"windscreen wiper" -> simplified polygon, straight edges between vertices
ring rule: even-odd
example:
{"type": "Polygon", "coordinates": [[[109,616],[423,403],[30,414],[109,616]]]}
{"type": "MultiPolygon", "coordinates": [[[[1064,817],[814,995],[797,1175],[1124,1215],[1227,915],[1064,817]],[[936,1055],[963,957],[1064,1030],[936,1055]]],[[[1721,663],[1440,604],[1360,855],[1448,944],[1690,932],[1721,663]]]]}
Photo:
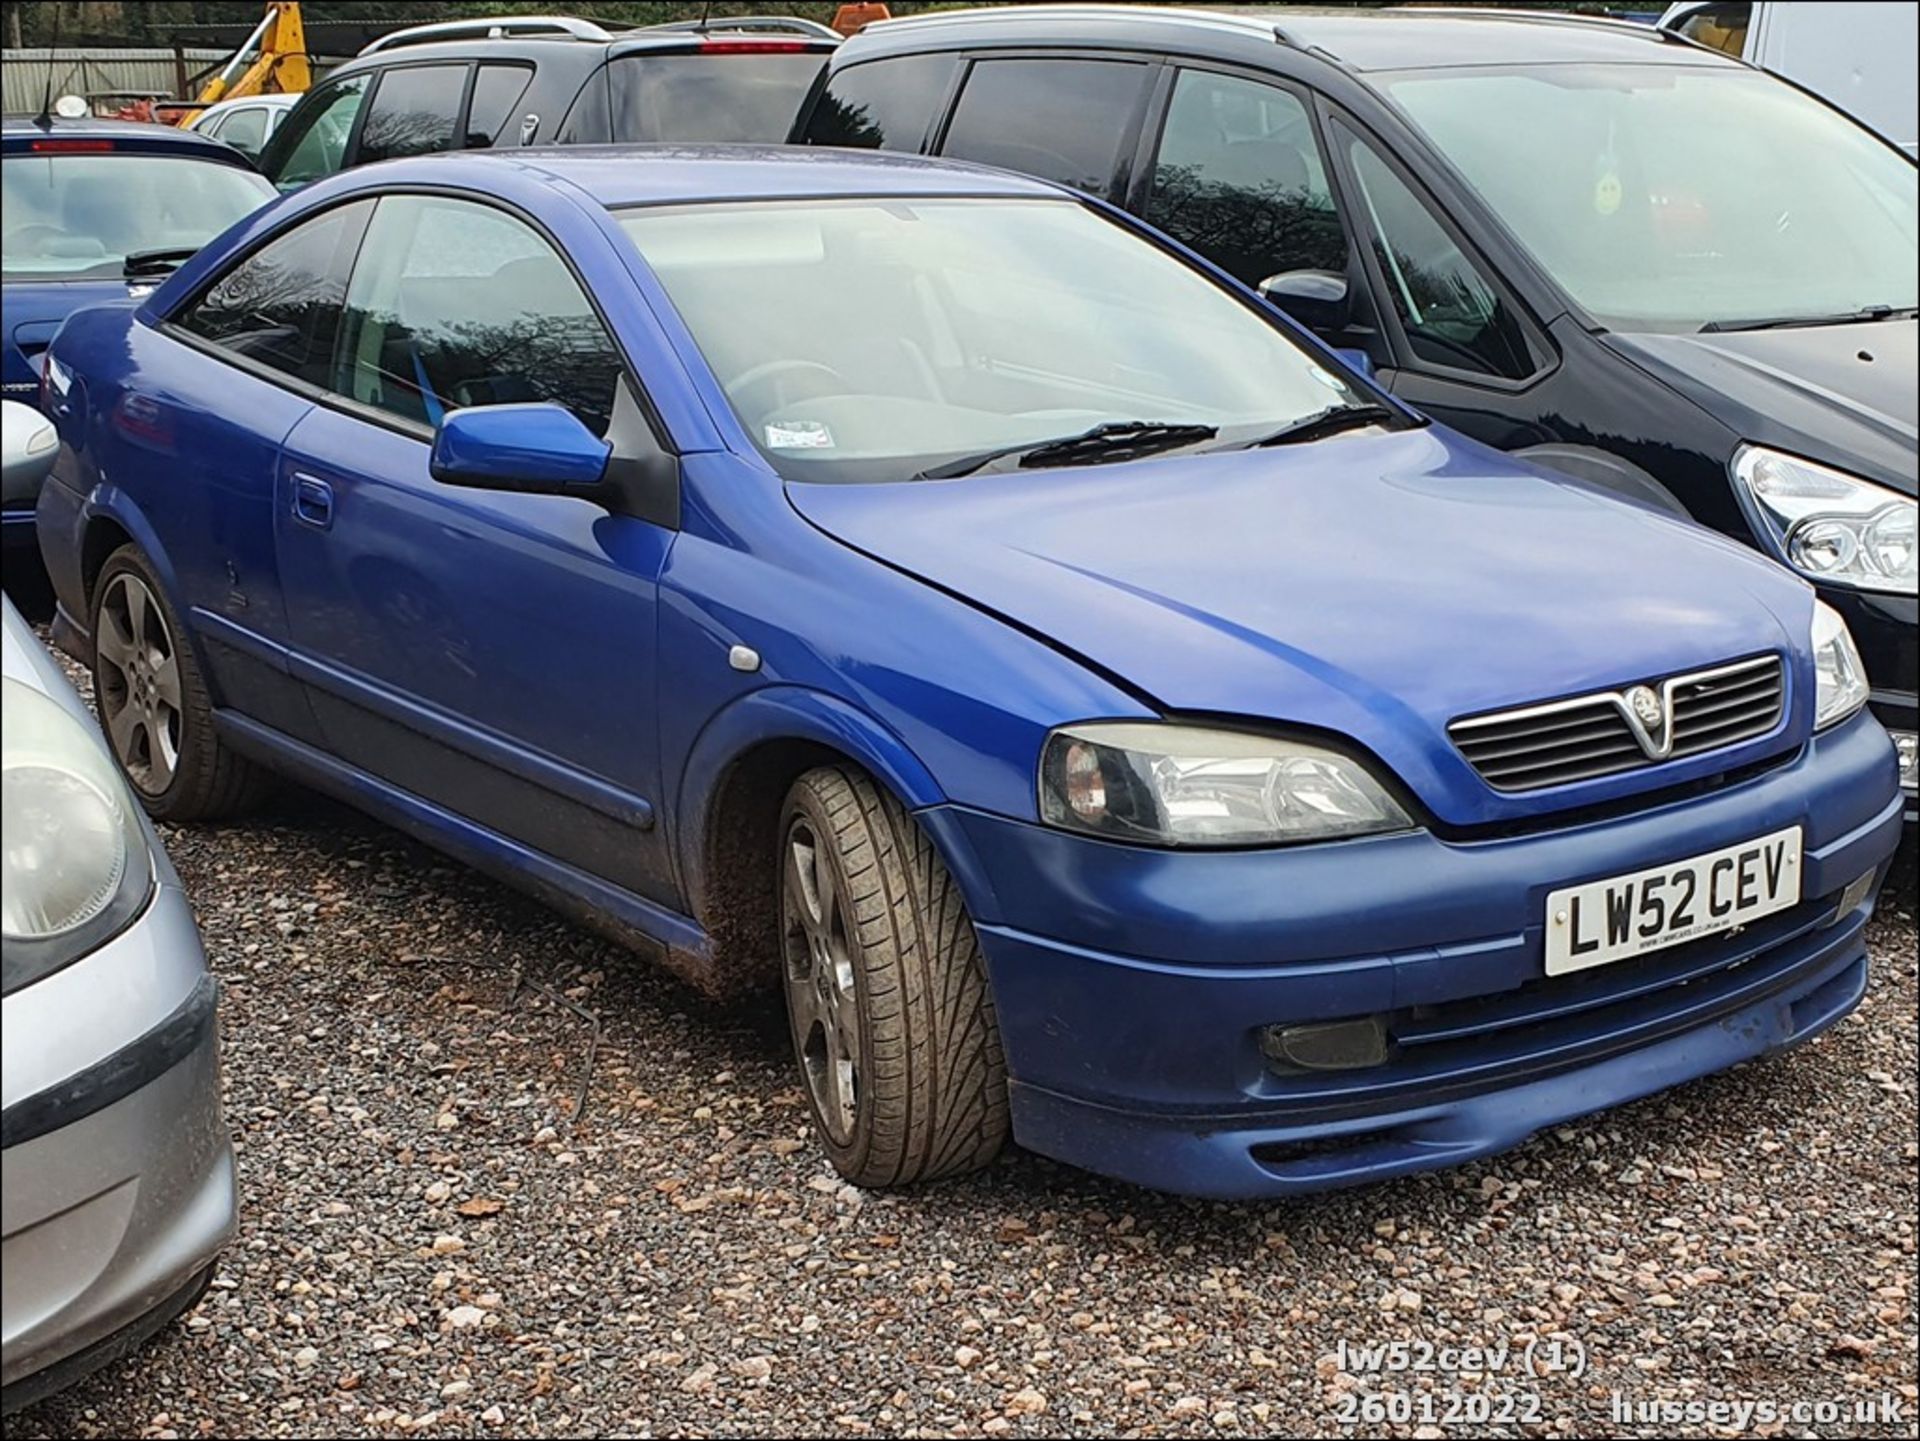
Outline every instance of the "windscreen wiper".
{"type": "Polygon", "coordinates": [[[1349,430],[1376,425],[1390,425],[1407,419],[1402,413],[1381,405],[1367,403],[1336,405],[1314,413],[1268,434],[1221,449],[1248,449],[1309,442],[1349,430]]]}
{"type": "Polygon", "coordinates": [[[1219,429],[1208,424],[1142,421],[1109,421],[1070,436],[1000,448],[968,456],[927,469],[912,477],[917,480],[946,480],[972,474],[999,460],[1016,457],[1021,468],[1059,467],[1080,463],[1101,463],[1142,457],[1212,439],[1219,429]]]}
{"type": "Polygon", "coordinates": [[[1896,307],[1888,305],[1871,305],[1849,313],[1827,315],[1774,317],[1742,320],[1711,321],[1702,326],[1700,333],[1723,333],[1845,325],[1913,317],[1918,313],[1913,307],[1896,307]]]}
{"type": "Polygon", "coordinates": [[[158,278],[168,275],[198,252],[195,247],[151,249],[133,252],[126,256],[122,268],[123,277],[129,280],[158,278]]]}

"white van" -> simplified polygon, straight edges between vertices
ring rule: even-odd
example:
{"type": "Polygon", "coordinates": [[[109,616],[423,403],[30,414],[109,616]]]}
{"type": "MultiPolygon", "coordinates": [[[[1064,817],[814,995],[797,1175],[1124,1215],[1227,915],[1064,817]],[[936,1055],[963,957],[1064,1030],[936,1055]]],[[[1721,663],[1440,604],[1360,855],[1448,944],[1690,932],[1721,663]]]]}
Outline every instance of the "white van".
{"type": "Polygon", "coordinates": [[[1819,95],[1912,154],[1920,154],[1920,110],[1916,79],[1920,66],[1920,5],[1910,0],[1799,0],[1795,3],[1720,3],[1716,0],[1671,4],[1658,23],[1661,28],[1743,59],[1782,76],[1819,95]]]}

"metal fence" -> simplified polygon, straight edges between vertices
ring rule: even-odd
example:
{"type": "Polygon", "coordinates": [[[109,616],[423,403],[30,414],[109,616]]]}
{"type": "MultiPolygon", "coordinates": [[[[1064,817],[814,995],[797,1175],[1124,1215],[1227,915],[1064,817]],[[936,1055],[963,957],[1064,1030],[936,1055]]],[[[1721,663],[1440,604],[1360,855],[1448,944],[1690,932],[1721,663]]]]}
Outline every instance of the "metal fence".
{"type": "Polygon", "coordinates": [[[4,91],[5,114],[36,113],[43,102],[51,70],[55,98],[64,94],[90,95],[120,92],[189,99],[197,89],[196,78],[226,60],[229,52],[208,48],[60,48],[8,49],[0,53],[0,85],[4,91]]]}

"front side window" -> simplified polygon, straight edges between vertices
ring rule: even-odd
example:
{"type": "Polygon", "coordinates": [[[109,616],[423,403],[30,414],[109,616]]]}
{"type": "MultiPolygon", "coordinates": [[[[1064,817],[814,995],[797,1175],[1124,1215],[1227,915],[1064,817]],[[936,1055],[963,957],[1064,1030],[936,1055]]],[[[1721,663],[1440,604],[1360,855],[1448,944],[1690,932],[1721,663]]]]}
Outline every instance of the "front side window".
{"type": "Polygon", "coordinates": [[[615,346],[577,281],[545,238],[514,216],[480,204],[435,197],[399,195],[382,197],[366,234],[347,295],[335,389],[352,399],[413,423],[435,426],[448,410],[475,405],[549,401],[564,405],[599,435],[607,429],[621,366],[615,346]]]}
{"type": "Polygon", "coordinates": [[[982,452],[1075,436],[1104,425],[1178,427],[1207,444],[1243,444],[1352,400],[1345,383],[1322,368],[1273,317],[1161,249],[1070,199],[874,199],[649,208],[622,212],[622,226],[675,305],[745,428],[777,471],[797,480],[899,481],[982,452]]]}
{"type": "Polygon", "coordinates": [[[267,131],[267,111],[263,106],[237,108],[227,116],[217,133],[220,139],[251,157],[258,154],[265,142],[267,131]]]}
{"type": "Polygon", "coordinates": [[[1414,358],[1426,366],[1464,371],[1513,380],[1525,379],[1539,369],[1517,315],[1469,256],[1462,251],[1430,209],[1368,143],[1351,137],[1348,146],[1358,190],[1357,209],[1363,214],[1390,303],[1398,315],[1414,358]]]}
{"type": "Polygon", "coordinates": [[[373,208],[373,201],[361,201],[331,209],[274,239],[225,274],[172,319],[177,326],[224,349],[314,385],[326,385],[354,248],[373,208]]]}
{"type": "Polygon", "coordinates": [[[832,74],[810,117],[805,138],[808,144],[916,152],[922,147],[938,107],[944,102],[960,60],[950,55],[929,54],[904,56],[851,66],[832,74]]]}
{"type": "Polygon", "coordinates": [[[792,129],[800,106],[827,61],[824,52],[801,50],[792,52],[631,55],[617,58],[608,66],[611,104],[611,133],[613,141],[784,142],[792,129]]]}
{"type": "Polygon", "coordinates": [[[469,73],[465,64],[399,67],[383,73],[364,124],[357,159],[359,164],[454,149],[455,129],[469,73]]]}
{"type": "Polygon", "coordinates": [[[1070,59],[1008,59],[977,62],[970,71],[941,149],[947,156],[1035,175],[1110,199],[1122,144],[1142,95],[1149,69],[1143,64],[1070,59]]]}
{"type": "Polygon", "coordinates": [[[260,176],[232,163],[190,157],[131,153],[57,153],[8,155],[0,164],[0,267],[8,279],[86,279],[119,277],[127,256],[143,250],[194,250],[272,198],[274,191],[260,176]]]}
{"type": "Polygon", "coordinates": [[[1347,271],[1348,243],[1336,213],[1319,148],[1306,107],[1293,94],[1270,85],[1221,74],[1188,70],[1177,78],[1159,145],[1144,217],[1254,287],[1273,275],[1300,270],[1347,271]]]}
{"type": "Polygon", "coordinates": [[[283,190],[295,188],[337,171],[341,166],[356,117],[365,98],[371,76],[362,73],[316,89],[294,109],[277,131],[261,163],[262,170],[283,190]]]}
{"type": "Polygon", "coordinates": [[[1768,75],[1711,62],[1699,66],[1657,65],[1551,66],[1430,72],[1389,79],[1389,92],[1543,267],[1586,311],[1610,328],[1679,331],[1736,328],[1772,320],[1847,317],[1878,308],[1912,309],[1920,299],[1915,163],[1847,117],[1768,75]]]}
{"type": "Polygon", "coordinates": [[[1749,2],[1706,5],[1690,13],[1674,29],[1683,37],[1736,57],[1743,55],[1751,21],[1752,6],[1749,2]]]}

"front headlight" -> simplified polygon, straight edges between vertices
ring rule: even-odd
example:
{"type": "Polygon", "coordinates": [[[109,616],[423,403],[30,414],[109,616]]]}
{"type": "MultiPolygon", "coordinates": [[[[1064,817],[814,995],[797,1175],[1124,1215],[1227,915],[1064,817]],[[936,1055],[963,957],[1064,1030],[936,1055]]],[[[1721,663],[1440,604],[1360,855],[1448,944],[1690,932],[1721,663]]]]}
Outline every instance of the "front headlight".
{"type": "Polygon", "coordinates": [[[1311,744],[1232,731],[1145,722],[1075,724],[1050,734],[1043,751],[1039,786],[1040,816],[1052,825],[1139,844],[1172,847],[1256,846],[1357,836],[1413,828],[1413,820],[1362,765],[1343,755],[1311,744]]]}
{"type": "Polygon", "coordinates": [[[1920,544],[1916,543],[1916,502],[1889,489],[1823,465],[1760,446],[1744,445],[1733,455],[1732,472],[1765,520],[1779,554],[1804,575],[1815,580],[1867,590],[1913,594],[1920,571],[1920,544]]]}
{"type": "Polygon", "coordinates": [[[1849,717],[1867,703],[1869,688],[1864,665],[1844,619],[1826,603],[1816,600],[1811,629],[1811,640],[1816,672],[1815,729],[1824,729],[1849,717]]]}
{"type": "Polygon", "coordinates": [[[125,926],[143,907],[152,887],[152,865],[130,793],[100,741],[81,721],[41,692],[11,679],[4,681],[4,738],[0,743],[0,988],[8,993],[86,955],[125,926]]]}

